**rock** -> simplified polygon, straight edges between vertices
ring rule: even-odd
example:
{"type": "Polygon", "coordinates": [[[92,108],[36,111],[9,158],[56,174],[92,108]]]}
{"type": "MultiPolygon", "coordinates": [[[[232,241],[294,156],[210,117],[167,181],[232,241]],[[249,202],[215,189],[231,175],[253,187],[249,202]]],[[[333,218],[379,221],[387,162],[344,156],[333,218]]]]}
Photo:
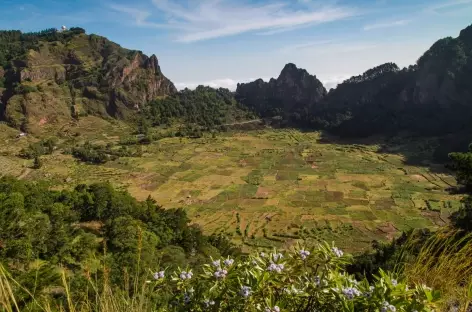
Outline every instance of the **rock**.
{"type": "Polygon", "coordinates": [[[321,82],[314,75],[310,75],[306,70],[298,68],[293,64],[289,62],[283,69],[277,79],[271,79],[268,83],[260,79],[249,83],[237,84],[236,98],[243,104],[257,111],[263,117],[271,117],[281,115],[287,119],[291,119],[299,121],[303,120],[307,115],[307,111],[318,104],[327,94],[326,90],[321,82]]]}
{"type": "Polygon", "coordinates": [[[42,131],[39,121],[46,116],[49,124],[65,125],[75,118],[87,114],[102,117],[131,118],[135,110],[139,110],[145,105],[156,98],[173,94],[177,92],[173,83],[163,75],[156,55],[149,57],[139,51],[127,50],[103,37],[81,33],[75,33],[64,42],[55,41],[54,37],[47,37],[40,41],[24,54],[19,54],[8,60],[13,66],[7,71],[0,67],[0,78],[7,75],[10,81],[22,83],[20,88],[0,91],[4,96],[0,97],[3,109],[0,118],[8,121],[11,126],[33,128],[32,133],[42,131]],[[66,81],[68,88],[62,87],[66,81]]]}
{"type": "Polygon", "coordinates": [[[37,82],[43,80],[52,80],[60,84],[64,82],[66,78],[66,72],[64,67],[60,65],[55,65],[51,66],[44,66],[32,67],[24,68],[20,70],[20,82],[27,81],[37,82]]]}

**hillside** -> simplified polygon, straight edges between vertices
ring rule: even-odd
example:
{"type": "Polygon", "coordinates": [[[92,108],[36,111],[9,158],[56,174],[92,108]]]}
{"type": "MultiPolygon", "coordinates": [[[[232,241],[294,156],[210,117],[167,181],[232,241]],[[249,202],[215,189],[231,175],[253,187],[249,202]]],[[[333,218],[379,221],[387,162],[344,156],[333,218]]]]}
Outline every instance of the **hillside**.
{"type": "Polygon", "coordinates": [[[0,31],[0,104],[2,117],[12,126],[28,132],[38,133],[41,127],[47,124],[61,125],[73,119],[90,114],[103,117],[114,117],[128,120],[133,113],[142,109],[145,104],[156,98],[176,93],[176,88],[162,73],[155,55],[149,57],[138,51],[125,49],[103,37],[85,34],[84,29],[72,28],[68,31],[58,32],[53,29],[37,33],[24,34],[19,31],[0,31]]]}
{"type": "Polygon", "coordinates": [[[440,135],[470,129],[472,114],[472,25],[461,31],[457,38],[450,37],[439,40],[417,60],[417,64],[401,69],[395,63],[386,63],[368,70],[361,75],[352,77],[326,93],[318,80],[302,69],[298,69],[292,64],[286,65],[278,79],[266,83],[259,79],[250,83],[237,85],[236,96],[242,103],[253,108],[261,115],[281,115],[294,126],[306,126],[307,121],[312,128],[325,129],[342,136],[357,137],[369,136],[375,134],[396,134],[402,130],[422,135],[440,135]]]}

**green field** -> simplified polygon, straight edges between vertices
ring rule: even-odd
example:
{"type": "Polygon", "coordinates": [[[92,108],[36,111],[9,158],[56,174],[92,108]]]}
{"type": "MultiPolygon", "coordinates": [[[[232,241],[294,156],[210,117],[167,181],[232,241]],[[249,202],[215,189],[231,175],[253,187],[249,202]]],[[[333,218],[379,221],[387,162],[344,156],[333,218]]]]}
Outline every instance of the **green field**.
{"type": "MultiPolygon", "coordinates": [[[[31,138],[16,139],[13,131],[2,126],[0,157],[1,174],[11,174],[26,179],[41,179],[50,181],[56,188],[71,187],[79,183],[106,181],[127,189],[138,199],[145,199],[150,195],[166,208],[183,207],[193,221],[200,225],[207,234],[222,232],[232,235],[234,241],[246,248],[280,246],[294,243],[298,239],[335,241],[339,246],[351,251],[367,248],[373,239],[382,240],[391,239],[402,231],[414,228],[442,226],[447,223],[450,213],[460,206],[460,195],[449,195],[445,189],[456,184],[452,175],[432,173],[427,166],[405,166],[403,154],[379,154],[377,145],[331,144],[320,143],[318,132],[305,133],[293,130],[266,130],[220,134],[213,138],[209,135],[200,139],[167,138],[142,147],[144,152],[143,157],[123,158],[101,165],[89,165],[79,162],[59,149],[51,155],[41,157],[44,164],[40,170],[30,169],[32,161],[16,157],[20,148],[35,140],[31,138]]],[[[79,125],[77,129],[83,129],[78,138],[87,138],[103,143],[119,141],[120,125],[111,125],[106,134],[93,121],[79,125]]]]}

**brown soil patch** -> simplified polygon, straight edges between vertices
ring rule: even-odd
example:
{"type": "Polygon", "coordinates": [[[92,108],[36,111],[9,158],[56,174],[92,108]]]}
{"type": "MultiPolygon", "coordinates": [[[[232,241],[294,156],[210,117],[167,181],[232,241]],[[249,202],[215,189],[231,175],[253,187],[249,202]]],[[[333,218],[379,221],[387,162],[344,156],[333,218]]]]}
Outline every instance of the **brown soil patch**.
{"type": "Polygon", "coordinates": [[[421,211],[421,215],[428,218],[429,219],[435,224],[439,226],[444,226],[448,224],[447,217],[446,218],[442,217],[440,213],[436,211],[421,211]]]}
{"type": "Polygon", "coordinates": [[[260,187],[259,187],[254,197],[254,198],[259,199],[268,199],[270,195],[270,190],[268,188],[260,187]]]}
{"type": "Polygon", "coordinates": [[[343,200],[344,195],[343,192],[337,191],[326,191],[325,194],[325,200],[328,202],[335,202],[343,200]]]}
{"type": "Polygon", "coordinates": [[[311,221],[316,219],[316,216],[312,215],[308,215],[306,214],[301,216],[301,221],[311,221]]]}
{"type": "Polygon", "coordinates": [[[387,239],[392,240],[397,232],[399,232],[397,228],[390,222],[387,222],[383,224],[378,226],[377,227],[377,232],[382,235],[385,235],[387,239]]]}
{"type": "Polygon", "coordinates": [[[410,175],[410,178],[417,182],[421,182],[426,181],[426,177],[425,179],[423,176],[416,174],[412,175],[410,175]]]}

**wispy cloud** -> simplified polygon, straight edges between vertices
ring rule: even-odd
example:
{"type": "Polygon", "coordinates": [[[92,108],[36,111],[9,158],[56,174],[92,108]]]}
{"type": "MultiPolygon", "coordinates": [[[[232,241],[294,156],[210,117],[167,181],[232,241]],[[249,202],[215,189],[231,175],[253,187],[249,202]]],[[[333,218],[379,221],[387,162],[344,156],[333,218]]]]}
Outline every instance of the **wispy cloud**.
{"type": "Polygon", "coordinates": [[[429,6],[424,10],[427,12],[439,14],[443,13],[446,10],[453,10],[462,8],[465,6],[472,5],[472,0],[449,0],[449,1],[438,3],[429,6]]]}
{"type": "Polygon", "coordinates": [[[133,22],[138,26],[159,27],[166,27],[166,25],[164,24],[159,24],[147,21],[151,14],[149,11],[146,11],[141,9],[115,4],[111,4],[110,3],[109,8],[115,11],[129,15],[133,20],[133,22]]]}
{"type": "MultiPolygon", "coordinates": [[[[349,7],[330,5],[319,6],[315,8],[299,8],[290,4],[288,0],[266,4],[259,4],[238,0],[204,0],[191,2],[186,6],[167,0],[153,0],[154,5],[163,15],[166,25],[183,30],[177,34],[176,40],[180,42],[193,42],[257,31],[269,34],[304,26],[330,22],[345,19],[359,13],[357,10],[349,7]]],[[[129,14],[142,24],[147,21],[149,15],[133,11],[123,12],[129,14]]]]}
{"type": "Polygon", "coordinates": [[[398,20],[383,22],[372,24],[366,25],[362,28],[366,31],[383,28],[387,28],[394,27],[402,26],[406,25],[411,22],[411,20],[401,19],[403,20],[398,20]]]}
{"type": "Polygon", "coordinates": [[[314,54],[340,54],[348,52],[361,51],[371,49],[377,46],[376,44],[367,42],[343,42],[331,40],[323,40],[319,41],[309,42],[286,46],[279,50],[280,53],[284,53],[291,54],[296,51],[299,52],[308,52],[314,54]]]}
{"type": "Polygon", "coordinates": [[[309,48],[324,46],[328,44],[332,44],[335,40],[318,40],[320,41],[315,41],[297,44],[285,46],[279,50],[279,52],[284,53],[291,53],[297,50],[301,50],[309,48]]]}

